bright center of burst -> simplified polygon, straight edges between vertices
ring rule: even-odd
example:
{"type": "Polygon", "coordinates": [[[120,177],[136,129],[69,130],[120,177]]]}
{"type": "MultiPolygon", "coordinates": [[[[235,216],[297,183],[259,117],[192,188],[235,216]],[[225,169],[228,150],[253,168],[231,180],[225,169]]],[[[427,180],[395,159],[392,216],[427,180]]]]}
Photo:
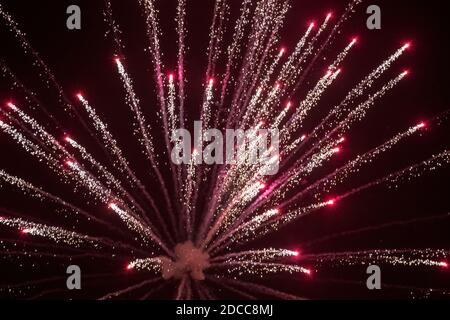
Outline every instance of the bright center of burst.
{"type": "Polygon", "coordinates": [[[209,254],[194,246],[194,244],[190,241],[177,244],[175,248],[175,260],[165,257],[161,259],[162,277],[167,280],[173,278],[180,279],[185,276],[189,276],[194,280],[204,280],[205,278],[204,272],[210,265],[209,258],[210,260],[209,254]]]}

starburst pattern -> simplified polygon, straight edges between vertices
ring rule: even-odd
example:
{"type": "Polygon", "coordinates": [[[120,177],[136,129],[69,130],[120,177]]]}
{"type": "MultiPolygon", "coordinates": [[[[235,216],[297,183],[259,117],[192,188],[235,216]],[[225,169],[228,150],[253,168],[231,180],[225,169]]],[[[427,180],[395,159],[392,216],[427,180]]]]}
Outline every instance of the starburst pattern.
{"type": "MultiPolygon", "coordinates": [[[[149,278],[122,289],[106,293],[101,299],[119,298],[140,290],[146,290],[142,298],[150,298],[168,283],[177,285],[171,294],[177,299],[216,298],[213,287],[220,287],[245,298],[253,298],[258,295],[290,299],[300,298],[262,284],[247,282],[247,278],[281,274],[310,277],[323,266],[351,266],[360,264],[381,263],[396,266],[420,266],[428,268],[447,268],[448,251],[441,249],[374,250],[349,252],[309,253],[283,248],[248,248],[256,239],[280,230],[283,226],[331,207],[344,200],[376,186],[397,186],[450,163],[450,150],[443,150],[424,161],[386,175],[363,185],[356,185],[338,196],[330,197],[331,192],[406,139],[424,132],[427,127],[442,120],[442,116],[411,126],[380,145],[344,163],[325,176],[314,174],[321,168],[332,165],[332,159],[342,152],[348,134],[355,125],[363,121],[377,102],[407,78],[408,71],[392,71],[394,63],[403,56],[411,44],[402,44],[349,91],[309,133],[305,133],[305,124],[320,105],[324,96],[342,77],[342,69],[359,41],[354,37],[342,46],[341,28],[363,0],[352,0],[337,18],[328,12],[320,24],[310,23],[291,52],[280,45],[281,33],[290,5],[286,0],[242,1],[238,18],[229,22],[229,3],[225,0],[216,0],[210,32],[204,80],[197,82],[203,93],[200,108],[201,129],[218,128],[240,128],[255,133],[262,128],[280,129],[281,152],[264,165],[243,161],[230,165],[206,165],[198,162],[202,150],[195,149],[190,164],[178,166],[171,162],[170,155],[176,142],[170,133],[177,128],[189,128],[189,121],[197,116],[188,112],[185,63],[187,23],[186,0],[178,0],[176,19],[178,50],[176,71],[165,74],[160,40],[164,35],[160,28],[156,0],[140,0],[148,39],[147,53],[151,56],[157,95],[158,119],[151,121],[135,89],[135,81],[127,67],[125,44],[110,1],[105,1],[105,17],[116,52],[113,63],[123,87],[124,101],[132,116],[132,123],[128,126],[139,143],[153,182],[150,186],[135,172],[119,136],[115,137],[97,108],[88,100],[89,92],[75,92],[70,98],[10,15],[0,6],[0,19],[34,61],[49,90],[56,90],[61,107],[79,123],[97,145],[97,151],[84,145],[71,135],[58,136],[60,123],[3,61],[0,65],[3,77],[11,82],[17,97],[1,108],[0,129],[50,172],[52,178],[73,189],[73,196],[84,201],[84,206],[0,169],[0,186],[17,188],[27,197],[36,199],[54,209],[53,213],[78,223],[57,225],[50,220],[38,222],[31,212],[26,215],[3,210],[0,226],[20,231],[23,238],[11,237],[0,241],[5,257],[72,259],[83,257],[106,260],[117,266],[116,274],[95,274],[85,278],[126,277],[130,274],[142,274],[149,278]],[[280,171],[275,176],[264,176],[265,168],[272,161],[280,161],[280,171]],[[330,48],[335,57],[323,61],[324,50],[330,48]],[[300,88],[307,93],[297,103],[293,100],[300,88]],[[313,71],[317,66],[324,67],[325,72],[318,78],[313,71]],[[163,145],[157,141],[157,130],[163,131],[163,145]],[[90,225],[91,233],[84,232],[80,222],[90,225]],[[39,106],[40,116],[35,118],[27,111],[34,111],[39,106]],[[131,256],[125,267],[120,263],[131,256]],[[231,43],[225,40],[231,31],[231,43]],[[100,229],[99,236],[91,231],[100,229]]],[[[27,290],[52,281],[51,278],[4,287],[11,295],[27,295],[27,290]]],[[[33,297],[46,296],[47,290],[33,297]]]]}

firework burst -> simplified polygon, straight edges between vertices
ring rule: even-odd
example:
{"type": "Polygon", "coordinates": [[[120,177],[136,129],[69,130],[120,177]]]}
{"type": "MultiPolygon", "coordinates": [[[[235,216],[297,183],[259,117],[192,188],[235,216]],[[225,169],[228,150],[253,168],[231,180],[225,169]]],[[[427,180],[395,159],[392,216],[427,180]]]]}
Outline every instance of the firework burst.
{"type": "MultiPolygon", "coordinates": [[[[337,188],[402,142],[440,121],[442,117],[411,125],[382,144],[343,163],[324,176],[320,169],[334,165],[332,160],[344,151],[346,138],[354,126],[366,119],[377,102],[405,80],[409,71],[395,71],[392,67],[409,49],[410,43],[404,43],[390,53],[350,90],[342,94],[343,100],[328,111],[308,134],[306,124],[321,104],[325,95],[341,80],[346,62],[359,41],[355,37],[342,45],[341,28],[363,0],[352,0],[338,17],[326,12],[321,22],[308,24],[292,50],[281,46],[282,29],[290,6],[286,0],[242,1],[237,20],[229,19],[230,9],[227,0],[216,0],[207,51],[207,65],[203,79],[196,84],[202,91],[199,117],[203,131],[210,128],[251,130],[255,136],[258,129],[280,129],[280,153],[263,165],[245,161],[229,164],[206,165],[200,161],[202,150],[194,149],[189,164],[175,165],[171,160],[171,152],[180,142],[172,138],[172,132],[179,128],[190,128],[189,121],[198,117],[188,112],[186,59],[187,7],[185,0],[177,0],[176,23],[178,45],[177,64],[173,71],[165,70],[160,42],[163,35],[155,0],[138,0],[144,18],[148,44],[146,50],[152,59],[158,110],[157,120],[149,118],[135,89],[136,81],[128,70],[124,39],[115,18],[112,4],[106,0],[104,14],[116,52],[113,63],[122,86],[125,104],[132,116],[132,122],[126,126],[138,142],[149,177],[140,177],[120,142],[89,98],[89,90],[67,94],[8,12],[0,4],[0,18],[27,54],[31,56],[49,90],[55,89],[62,109],[79,123],[97,145],[97,151],[71,135],[60,135],[61,123],[4,62],[0,61],[2,76],[11,83],[16,97],[1,107],[0,130],[51,173],[52,179],[72,189],[74,198],[83,200],[83,205],[69,197],[50,192],[19,176],[0,170],[0,187],[16,189],[28,198],[37,199],[53,210],[45,222],[30,213],[26,214],[1,209],[0,230],[15,229],[19,234],[0,239],[3,256],[12,259],[21,257],[72,260],[84,257],[108,261],[115,266],[115,273],[90,275],[85,279],[115,278],[138,274],[146,277],[124,288],[103,293],[102,299],[121,298],[133,292],[144,292],[140,298],[150,298],[168,286],[176,299],[215,299],[223,289],[248,299],[260,295],[286,299],[300,298],[253,279],[284,273],[294,277],[313,277],[324,266],[350,266],[373,263],[411,267],[446,268],[449,251],[441,249],[383,249],[325,253],[301,252],[297,249],[251,247],[256,239],[276,232],[288,224],[331,207],[376,186],[397,186],[450,163],[450,150],[445,150],[434,154],[424,161],[390,173],[331,197],[337,188]],[[263,175],[270,162],[279,162],[280,172],[272,176],[263,175]],[[58,215],[76,223],[54,223],[58,215]],[[299,101],[293,101],[299,90],[306,93],[299,101]],[[31,111],[39,106],[40,115],[33,118],[31,111]],[[319,67],[326,71],[318,77],[314,71],[319,67]],[[158,130],[163,132],[162,145],[158,140],[158,130]],[[335,53],[323,60],[325,51],[335,53]],[[85,233],[82,224],[90,226],[85,233]],[[232,40],[227,44],[228,32],[232,40]]],[[[2,287],[8,294],[29,296],[27,290],[55,280],[51,278],[2,287]]],[[[33,297],[41,297],[50,292],[44,291],[33,297]]]]}

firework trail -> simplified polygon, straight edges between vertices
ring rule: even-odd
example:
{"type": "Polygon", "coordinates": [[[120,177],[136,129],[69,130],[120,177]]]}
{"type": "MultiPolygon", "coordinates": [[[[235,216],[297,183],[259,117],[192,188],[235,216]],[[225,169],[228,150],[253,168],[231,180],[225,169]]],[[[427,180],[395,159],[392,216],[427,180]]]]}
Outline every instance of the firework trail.
{"type": "MultiPolygon", "coordinates": [[[[206,55],[204,78],[194,82],[186,68],[188,49],[189,6],[186,0],[177,0],[175,17],[177,37],[176,68],[166,71],[161,39],[165,35],[160,25],[157,3],[153,0],[140,0],[148,44],[145,48],[153,67],[157,100],[151,110],[145,109],[135,89],[135,80],[127,67],[126,38],[115,19],[115,12],[111,1],[105,0],[104,15],[115,51],[114,62],[132,120],[128,127],[139,145],[150,170],[147,178],[141,178],[120,142],[120,136],[115,137],[97,109],[82,92],[67,94],[10,14],[0,4],[0,21],[14,36],[25,53],[30,55],[47,89],[57,95],[60,107],[72,114],[97,144],[97,150],[66,133],[60,138],[64,125],[39,98],[42,87],[26,87],[4,60],[0,60],[0,72],[16,97],[0,108],[0,131],[50,172],[56,182],[70,187],[72,198],[0,169],[0,187],[19,191],[23,196],[50,205],[49,221],[43,221],[37,213],[24,214],[19,210],[0,209],[0,230],[16,230],[20,238],[8,237],[0,239],[0,251],[5,258],[74,260],[87,259],[107,260],[122,272],[87,275],[87,279],[140,275],[149,276],[123,288],[105,287],[98,299],[115,299],[141,292],[139,299],[150,299],[171,283],[173,299],[214,299],[220,297],[213,289],[217,287],[246,299],[271,296],[282,299],[303,299],[265,285],[260,279],[270,274],[284,274],[309,280],[324,267],[342,268],[372,263],[385,264],[397,268],[448,268],[449,249],[379,249],[320,253],[313,251],[313,244],[371,231],[423,221],[414,219],[327,235],[304,243],[307,253],[295,249],[251,247],[258,238],[275,233],[286,225],[310,216],[375,187],[397,187],[450,163],[450,151],[446,150],[395,172],[381,174],[374,180],[358,185],[345,184],[348,180],[412,136],[425,134],[427,128],[445,122],[449,112],[401,131],[386,141],[334,167],[332,159],[341,153],[352,129],[367,118],[380,100],[406,79],[409,71],[391,72],[395,62],[405,54],[410,45],[406,43],[389,55],[338,100],[307,134],[305,129],[326,95],[342,80],[342,71],[358,42],[356,37],[342,45],[339,36],[345,23],[363,0],[351,0],[339,16],[328,11],[320,24],[309,23],[291,50],[280,45],[290,4],[285,0],[242,1],[236,21],[231,18],[231,3],[225,0],[217,0],[213,10],[206,55]],[[211,127],[222,133],[229,129],[242,129],[252,139],[248,150],[235,149],[233,156],[244,156],[232,164],[204,165],[202,150],[212,138],[205,132],[211,127]],[[171,154],[180,142],[172,137],[174,130],[188,128],[192,119],[201,119],[200,133],[188,162],[177,166],[171,160],[171,154]],[[267,163],[251,163],[251,155],[263,138],[260,129],[280,129],[280,154],[272,155],[273,147],[265,152],[267,163]],[[192,81],[201,94],[199,115],[188,112],[187,99],[192,81]],[[81,224],[101,228],[98,236],[84,232],[81,224]],[[266,169],[277,162],[280,169],[274,176],[265,176],[266,169]],[[325,74],[314,71],[321,61],[326,61],[325,74]],[[306,93],[297,103],[294,98],[300,89],[306,93]],[[158,128],[163,134],[163,143],[158,145],[158,128]],[[333,167],[327,174],[320,173],[324,167],[333,167]],[[347,187],[332,199],[328,196],[347,187]]],[[[14,292],[14,288],[43,286],[58,281],[58,276],[35,281],[27,281],[0,287],[0,291],[14,292]]],[[[61,289],[40,289],[24,295],[34,299],[49,296],[61,289]]],[[[426,219],[442,219],[449,215],[437,215],[426,219]]]]}

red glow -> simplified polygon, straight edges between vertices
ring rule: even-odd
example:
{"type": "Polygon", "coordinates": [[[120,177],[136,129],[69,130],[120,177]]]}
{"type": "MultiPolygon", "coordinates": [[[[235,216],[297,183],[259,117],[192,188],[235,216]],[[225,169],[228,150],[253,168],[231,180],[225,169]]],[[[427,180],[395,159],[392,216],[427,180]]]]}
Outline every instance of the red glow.
{"type": "Polygon", "coordinates": [[[331,13],[330,11],[327,15],[327,17],[328,19],[332,17],[333,15],[332,11],[331,13]]]}
{"type": "Polygon", "coordinates": [[[301,137],[301,141],[305,140],[307,136],[306,135],[302,135],[301,137]]]}
{"type": "Polygon", "coordinates": [[[426,123],[424,122],[422,122],[418,124],[418,127],[421,128],[425,128],[426,127],[426,123]]]}
{"type": "Polygon", "coordinates": [[[290,102],[288,102],[286,108],[289,109],[292,105],[292,103],[290,102]]]}
{"type": "Polygon", "coordinates": [[[308,275],[311,275],[312,273],[313,272],[309,269],[305,269],[304,273],[308,275]]]}
{"type": "Polygon", "coordinates": [[[30,230],[28,229],[25,229],[21,230],[22,235],[23,234],[27,234],[30,233],[30,230]]]}
{"type": "Polygon", "coordinates": [[[448,263],[444,261],[443,261],[439,263],[441,267],[446,268],[448,268],[448,263]]]}
{"type": "Polygon", "coordinates": [[[280,49],[280,56],[281,56],[285,53],[286,49],[284,47],[280,49]]]}
{"type": "Polygon", "coordinates": [[[174,77],[174,75],[173,74],[169,74],[169,80],[172,81],[173,81],[174,77]]]}
{"type": "Polygon", "coordinates": [[[262,120],[261,120],[258,125],[261,126],[262,126],[266,123],[262,120]]]}
{"type": "Polygon", "coordinates": [[[333,149],[333,152],[336,153],[340,153],[341,152],[341,148],[339,147],[337,147],[333,149]]]}
{"type": "Polygon", "coordinates": [[[120,64],[121,62],[120,58],[119,57],[115,57],[114,60],[116,64],[120,64]]]}
{"type": "Polygon", "coordinates": [[[326,203],[328,206],[334,206],[336,202],[336,200],[334,199],[332,199],[330,200],[326,203]]]}
{"type": "Polygon", "coordinates": [[[67,162],[66,160],[66,165],[70,167],[72,167],[74,164],[74,162],[70,160],[68,160],[67,162]]]}
{"type": "Polygon", "coordinates": [[[310,28],[314,28],[315,26],[315,22],[311,22],[309,26],[310,28]]]}
{"type": "Polygon", "coordinates": [[[300,251],[298,250],[294,250],[293,252],[293,256],[298,257],[300,255],[300,251]]]}
{"type": "Polygon", "coordinates": [[[352,44],[357,43],[358,39],[359,38],[355,37],[352,39],[352,43],[354,43],[352,44]]]}
{"type": "Polygon", "coordinates": [[[72,140],[69,136],[65,136],[64,139],[64,141],[69,142],[73,141],[72,140]]]}
{"type": "Polygon", "coordinates": [[[16,106],[10,101],[5,104],[10,108],[14,108],[16,106]]]}
{"type": "Polygon", "coordinates": [[[214,83],[214,80],[215,79],[211,78],[209,80],[209,84],[211,87],[214,83]]]}
{"type": "Polygon", "coordinates": [[[407,49],[411,47],[411,43],[410,42],[406,42],[408,43],[405,43],[404,48],[407,49]]]}
{"type": "Polygon", "coordinates": [[[76,96],[80,101],[84,99],[83,95],[81,94],[83,93],[77,93],[76,96]]]}
{"type": "Polygon", "coordinates": [[[128,271],[133,269],[133,265],[131,263],[126,266],[126,270],[128,271]]]}
{"type": "Polygon", "coordinates": [[[406,70],[402,73],[406,76],[407,75],[409,75],[410,71],[409,70],[406,70]]]}

